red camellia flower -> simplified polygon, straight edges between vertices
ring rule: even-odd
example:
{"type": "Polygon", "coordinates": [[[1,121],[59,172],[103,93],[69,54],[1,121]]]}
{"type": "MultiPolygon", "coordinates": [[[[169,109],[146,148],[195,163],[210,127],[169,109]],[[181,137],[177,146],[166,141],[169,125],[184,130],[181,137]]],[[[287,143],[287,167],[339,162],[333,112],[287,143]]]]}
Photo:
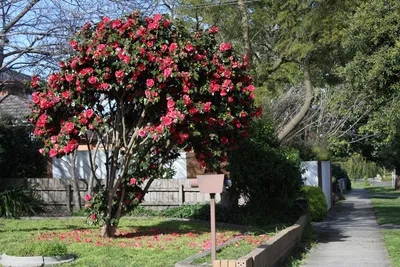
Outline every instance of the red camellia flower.
{"type": "Polygon", "coordinates": [[[68,134],[72,133],[72,131],[73,131],[75,127],[73,122],[68,122],[65,124],[65,128],[68,134]]]}
{"type": "Polygon", "coordinates": [[[188,44],[185,46],[185,50],[190,53],[194,51],[194,48],[192,44],[188,44]]]}
{"type": "Polygon", "coordinates": [[[214,34],[218,33],[218,28],[215,26],[214,26],[209,29],[209,33],[214,34]]]}
{"type": "Polygon", "coordinates": [[[226,51],[231,50],[232,47],[231,44],[227,43],[221,43],[219,47],[219,51],[222,52],[226,51]]]}
{"type": "Polygon", "coordinates": [[[67,74],[66,73],[65,78],[68,82],[71,82],[73,80],[73,76],[71,74],[67,74]]]}
{"type": "Polygon", "coordinates": [[[210,112],[211,108],[211,102],[208,102],[204,104],[203,109],[204,112],[210,112]]]}
{"type": "Polygon", "coordinates": [[[86,194],[84,198],[85,200],[86,201],[90,201],[92,198],[92,196],[88,194],[87,195],[86,194]]]}
{"type": "Polygon", "coordinates": [[[49,153],[49,156],[52,157],[56,156],[58,153],[55,149],[51,149],[49,153]]]}
{"type": "Polygon", "coordinates": [[[119,20],[115,20],[111,23],[111,27],[114,29],[119,28],[121,25],[121,21],[119,20]]]}
{"type": "Polygon", "coordinates": [[[91,214],[91,219],[94,220],[96,219],[96,215],[95,214],[91,214]]]}
{"type": "Polygon", "coordinates": [[[168,78],[172,73],[172,69],[171,68],[167,68],[163,71],[165,72],[163,73],[165,78],[168,78]]]}
{"type": "Polygon", "coordinates": [[[62,97],[66,99],[68,99],[70,97],[70,93],[68,91],[64,91],[63,93],[62,91],[62,97]]]}
{"type": "Polygon", "coordinates": [[[74,49],[76,49],[78,44],[76,40],[72,40],[70,43],[70,46],[74,49]]]}
{"type": "Polygon", "coordinates": [[[124,77],[124,71],[123,70],[119,70],[115,72],[115,77],[118,79],[120,79],[124,77]]]}
{"type": "Polygon", "coordinates": [[[159,24],[156,22],[152,22],[154,23],[150,23],[148,26],[149,31],[150,30],[154,30],[159,28],[159,24]]]}
{"type": "Polygon", "coordinates": [[[35,88],[36,87],[37,87],[39,79],[40,78],[36,75],[34,76],[33,77],[31,82],[31,86],[35,88]]]}
{"type": "Polygon", "coordinates": [[[162,19],[162,15],[160,14],[155,14],[154,17],[154,21],[157,22],[161,20],[162,19]]]}
{"type": "Polygon", "coordinates": [[[91,118],[93,117],[94,113],[95,112],[91,109],[89,109],[85,111],[85,116],[90,119],[91,118]]]}
{"type": "Polygon", "coordinates": [[[152,88],[153,87],[155,83],[153,79],[147,79],[146,82],[147,87],[152,88]]]}
{"type": "Polygon", "coordinates": [[[146,135],[146,130],[145,132],[142,128],[140,131],[139,129],[139,136],[141,137],[145,137],[146,135]]]}
{"type": "Polygon", "coordinates": [[[176,43],[172,43],[169,47],[169,52],[172,53],[178,48],[178,45],[176,43]]]}
{"type": "Polygon", "coordinates": [[[91,76],[91,78],[90,76],[88,80],[90,84],[94,84],[97,83],[97,77],[95,76],[91,76]]]}
{"type": "Polygon", "coordinates": [[[137,180],[135,178],[131,178],[129,182],[132,186],[133,185],[136,184],[137,180]]]}
{"type": "Polygon", "coordinates": [[[229,140],[228,138],[224,136],[224,137],[221,138],[221,142],[224,144],[226,144],[230,141],[229,140]]]}

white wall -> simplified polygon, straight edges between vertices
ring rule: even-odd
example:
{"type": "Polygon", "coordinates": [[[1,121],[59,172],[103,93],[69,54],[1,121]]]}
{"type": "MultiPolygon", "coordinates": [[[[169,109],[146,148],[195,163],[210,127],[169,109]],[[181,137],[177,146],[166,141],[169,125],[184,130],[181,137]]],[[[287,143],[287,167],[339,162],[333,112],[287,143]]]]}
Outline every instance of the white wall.
{"type": "MultiPolygon", "coordinates": [[[[321,168],[322,186],[322,190],[325,196],[327,203],[328,211],[331,207],[331,161],[321,161],[321,168]]],[[[302,176],[305,185],[314,186],[319,186],[318,181],[318,161],[304,161],[301,165],[303,171],[302,176]]]]}
{"type": "MultiPolygon", "coordinates": [[[[70,171],[70,156],[65,156],[61,158],[53,158],[52,163],[52,170],[53,178],[71,178],[70,171]]],[[[88,155],[87,151],[81,150],[83,151],[78,151],[77,157],[76,170],[76,174],[79,179],[89,179],[90,175],[90,164],[88,155]]],[[[181,152],[177,160],[173,163],[172,167],[176,172],[173,178],[176,179],[187,179],[186,156],[186,152],[181,152]]],[[[106,158],[104,152],[98,151],[95,164],[97,165],[96,176],[101,179],[104,179],[106,176],[106,170],[105,166],[106,158]]]]}
{"type": "Polygon", "coordinates": [[[305,185],[314,186],[318,186],[318,162],[316,161],[305,161],[301,163],[301,167],[303,171],[302,176],[305,185]]]}
{"type": "Polygon", "coordinates": [[[327,203],[328,209],[328,211],[331,207],[331,197],[332,199],[331,188],[332,185],[331,180],[331,162],[329,161],[323,161],[321,162],[322,180],[322,189],[325,195],[327,203]]]}

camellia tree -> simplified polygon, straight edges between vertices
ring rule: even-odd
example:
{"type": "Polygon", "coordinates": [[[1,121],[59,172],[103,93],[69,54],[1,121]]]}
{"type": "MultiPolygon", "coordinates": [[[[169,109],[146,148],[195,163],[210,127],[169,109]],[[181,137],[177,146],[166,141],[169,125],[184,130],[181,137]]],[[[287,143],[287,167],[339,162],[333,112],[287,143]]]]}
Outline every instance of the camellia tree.
{"type": "Polygon", "coordinates": [[[60,71],[50,76],[47,84],[43,84],[35,77],[31,84],[37,90],[32,96],[32,114],[30,120],[35,125],[34,135],[45,142],[41,152],[52,157],[61,157],[76,150],[79,144],[86,143],[89,151],[92,174],[96,179],[105,181],[85,197],[89,219],[92,223],[102,225],[102,236],[113,236],[120,218],[139,204],[154,178],[161,177],[167,163],[176,158],[178,149],[193,150],[200,164],[209,172],[217,172],[226,157],[225,151],[235,146],[238,140],[247,136],[246,130],[252,117],[260,115],[261,110],[254,107],[254,87],[248,72],[246,59],[236,55],[228,43],[217,44],[215,38],[218,29],[214,27],[202,32],[190,33],[175,25],[165,16],[157,14],[152,18],[143,18],[137,11],[122,18],[113,20],[106,17],[96,25],[87,23],[70,43],[75,52],[69,59],[60,63],[60,71]],[[104,154],[106,159],[105,166],[107,170],[106,177],[96,177],[95,154],[104,154]]]}

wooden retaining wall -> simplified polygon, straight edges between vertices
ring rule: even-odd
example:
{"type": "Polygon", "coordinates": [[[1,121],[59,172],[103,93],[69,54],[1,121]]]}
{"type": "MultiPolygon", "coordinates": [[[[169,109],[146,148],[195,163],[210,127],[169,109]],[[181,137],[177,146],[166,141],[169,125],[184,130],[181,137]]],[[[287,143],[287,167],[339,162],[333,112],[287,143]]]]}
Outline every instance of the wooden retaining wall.
{"type": "MultiPolygon", "coordinates": [[[[181,179],[177,180],[173,179],[156,179],[153,182],[141,205],[154,209],[159,209],[187,204],[203,203],[209,201],[209,195],[200,193],[198,188],[191,188],[189,179],[181,179]]],[[[71,179],[39,178],[28,178],[24,179],[12,178],[7,178],[5,179],[0,179],[0,188],[2,188],[22,184],[27,187],[32,187],[45,203],[46,205],[58,207],[70,208],[73,204],[72,198],[73,194],[71,179]]],[[[87,184],[83,181],[78,182],[80,194],[82,199],[87,193],[87,184]]],[[[217,202],[219,199],[219,194],[217,197],[217,202]]]]}
{"type": "Polygon", "coordinates": [[[213,267],[276,267],[282,259],[286,258],[295,246],[302,238],[305,226],[308,221],[308,215],[304,215],[299,218],[295,224],[279,232],[271,239],[264,244],[261,245],[245,256],[241,257],[237,260],[217,260],[213,262],[213,267]]]}

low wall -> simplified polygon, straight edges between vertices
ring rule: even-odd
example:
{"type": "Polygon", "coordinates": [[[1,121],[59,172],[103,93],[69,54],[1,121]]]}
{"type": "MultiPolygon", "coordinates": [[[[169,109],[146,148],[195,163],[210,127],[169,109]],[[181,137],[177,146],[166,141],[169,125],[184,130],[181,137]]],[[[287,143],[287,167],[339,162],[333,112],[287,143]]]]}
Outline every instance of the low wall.
{"type": "MultiPolygon", "coordinates": [[[[144,198],[144,200],[141,205],[154,209],[159,209],[187,204],[203,203],[209,201],[209,195],[200,193],[199,188],[191,188],[190,183],[190,179],[156,179],[153,182],[144,198]]],[[[46,205],[67,209],[73,206],[72,196],[73,198],[72,179],[41,178],[27,178],[25,179],[10,178],[0,179],[0,188],[23,184],[23,185],[33,187],[38,196],[44,201],[46,205]]],[[[84,180],[78,182],[81,199],[83,200],[84,195],[87,194],[87,186],[84,180]]],[[[221,200],[219,194],[216,195],[217,201],[221,200]]]]}
{"type": "Polygon", "coordinates": [[[308,215],[304,215],[299,218],[295,224],[281,231],[272,238],[265,243],[261,245],[245,256],[241,257],[237,260],[217,260],[213,262],[213,267],[270,267],[277,266],[280,260],[288,256],[288,255],[294,247],[302,238],[305,226],[308,220],[308,215]]]}

